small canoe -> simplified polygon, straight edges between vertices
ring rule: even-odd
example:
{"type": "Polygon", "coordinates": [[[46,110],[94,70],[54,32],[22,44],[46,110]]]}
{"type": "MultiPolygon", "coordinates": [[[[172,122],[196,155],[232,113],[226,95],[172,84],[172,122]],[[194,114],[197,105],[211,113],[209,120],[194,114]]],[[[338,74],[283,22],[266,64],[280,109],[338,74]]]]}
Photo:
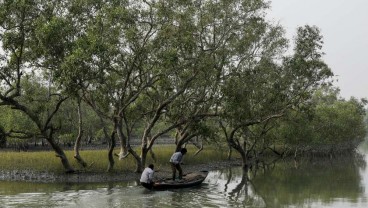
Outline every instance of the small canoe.
{"type": "Polygon", "coordinates": [[[205,179],[208,175],[208,171],[198,171],[200,172],[195,172],[187,174],[180,180],[175,180],[174,182],[171,178],[163,179],[154,182],[152,189],[155,190],[164,190],[173,189],[186,188],[200,185],[205,179]]]}

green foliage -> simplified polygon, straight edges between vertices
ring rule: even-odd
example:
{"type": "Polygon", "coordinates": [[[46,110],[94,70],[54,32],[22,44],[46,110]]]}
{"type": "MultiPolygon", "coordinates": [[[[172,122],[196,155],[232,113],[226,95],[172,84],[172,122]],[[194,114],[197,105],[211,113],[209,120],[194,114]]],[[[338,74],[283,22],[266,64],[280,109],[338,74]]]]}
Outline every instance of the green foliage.
{"type": "Polygon", "coordinates": [[[364,138],[366,134],[366,126],[364,122],[365,113],[364,108],[365,102],[354,99],[346,100],[338,98],[338,91],[325,89],[317,92],[313,98],[313,105],[306,112],[296,112],[292,113],[279,123],[280,126],[273,131],[279,139],[284,138],[286,139],[280,141],[290,145],[302,147],[308,145],[314,146],[316,148],[325,146],[337,149],[354,149],[364,138]]]}
{"type": "Polygon", "coordinates": [[[314,125],[318,133],[316,140],[319,142],[333,144],[340,143],[348,141],[353,142],[358,141],[358,142],[362,141],[366,133],[366,128],[363,121],[364,114],[361,114],[358,103],[353,100],[347,101],[338,101],[332,105],[328,105],[322,104],[316,107],[316,117],[314,121],[314,125]]]}
{"type": "Polygon", "coordinates": [[[25,114],[19,111],[15,111],[10,108],[6,106],[0,106],[0,121],[1,135],[4,148],[6,144],[17,144],[26,143],[30,140],[36,135],[38,135],[37,127],[35,125],[25,114]]]}
{"type": "Polygon", "coordinates": [[[222,122],[229,144],[244,152],[250,147],[260,151],[270,145],[283,143],[294,144],[308,143],[321,144],[347,141],[348,137],[359,140],[366,134],[360,122],[365,102],[356,100],[345,101],[337,99],[334,93],[327,96],[314,92],[322,86],[330,84],[328,79],[334,75],[323,60],[323,40],[318,27],[306,26],[297,29],[294,51],[290,55],[285,54],[289,46],[282,27],[267,21],[265,15],[270,4],[263,0],[175,1],[119,1],[115,0],[37,1],[16,1],[0,3],[0,36],[2,51],[0,59],[0,105],[8,106],[0,119],[5,134],[12,130],[23,131],[34,135],[41,134],[52,142],[53,137],[69,142],[76,136],[79,122],[75,100],[82,100],[83,128],[86,136],[102,137],[102,128],[108,129],[110,136],[114,131],[125,149],[124,142],[134,136],[142,136],[142,147],[161,136],[176,131],[182,139],[195,137],[219,139],[217,123],[222,122]],[[266,133],[275,127],[279,130],[267,137],[266,133]],[[279,124],[272,119],[286,117],[279,124]],[[13,112],[15,108],[23,113],[13,112]]]}
{"type": "Polygon", "coordinates": [[[75,134],[62,134],[58,136],[58,140],[60,143],[67,144],[73,144],[75,140],[76,136],[75,134]]]}
{"type": "MultiPolygon", "coordinates": [[[[79,120],[78,119],[77,104],[75,100],[70,99],[64,103],[61,107],[58,113],[53,120],[55,125],[57,125],[58,131],[54,134],[60,139],[60,143],[68,142],[73,145],[78,135],[78,124],[79,120]]],[[[82,125],[82,131],[83,129],[82,141],[86,141],[89,137],[93,138],[91,142],[102,142],[100,141],[93,141],[98,138],[102,138],[102,141],[107,141],[103,134],[98,133],[102,127],[99,119],[95,112],[85,103],[81,103],[82,125]]]]}

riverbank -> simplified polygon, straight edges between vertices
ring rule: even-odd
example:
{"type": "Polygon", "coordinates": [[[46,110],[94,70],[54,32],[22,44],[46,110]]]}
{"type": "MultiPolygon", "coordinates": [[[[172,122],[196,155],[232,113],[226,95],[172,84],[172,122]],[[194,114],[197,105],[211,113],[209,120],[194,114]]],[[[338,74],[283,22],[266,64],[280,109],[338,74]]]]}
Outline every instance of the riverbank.
{"type": "MultiPolygon", "coordinates": [[[[71,174],[61,173],[60,174],[52,172],[42,171],[20,170],[0,170],[0,180],[7,181],[37,182],[38,183],[90,183],[113,182],[125,182],[139,180],[141,174],[130,171],[117,171],[112,173],[102,172],[87,172],[79,171],[75,173],[71,174]]],[[[236,159],[231,160],[227,160],[219,161],[209,163],[185,165],[182,166],[184,174],[201,170],[206,170],[210,171],[232,167],[241,165],[241,161],[236,159]]],[[[155,173],[155,178],[163,178],[171,176],[171,170],[169,166],[159,168],[155,173]]]]}

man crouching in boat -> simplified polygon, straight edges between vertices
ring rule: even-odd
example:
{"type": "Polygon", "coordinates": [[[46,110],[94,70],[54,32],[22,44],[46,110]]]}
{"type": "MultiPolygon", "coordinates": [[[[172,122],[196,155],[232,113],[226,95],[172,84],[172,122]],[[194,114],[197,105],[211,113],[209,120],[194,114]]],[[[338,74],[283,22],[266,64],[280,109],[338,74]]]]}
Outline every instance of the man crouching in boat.
{"type": "Polygon", "coordinates": [[[174,182],[175,180],[176,174],[176,170],[178,170],[179,174],[179,180],[183,179],[182,178],[183,172],[180,164],[181,164],[183,156],[184,155],[187,153],[187,149],[185,148],[183,148],[179,151],[181,152],[175,152],[170,159],[170,161],[172,169],[172,178],[174,182]]]}
{"type": "Polygon", "coordinates": [[[146,167],[142,173],[140,180],[141,185],[146,188],[151,189],[152,189],[153,185],[154,166],[153,164],[150,164],[147,168],[146,167]]]}

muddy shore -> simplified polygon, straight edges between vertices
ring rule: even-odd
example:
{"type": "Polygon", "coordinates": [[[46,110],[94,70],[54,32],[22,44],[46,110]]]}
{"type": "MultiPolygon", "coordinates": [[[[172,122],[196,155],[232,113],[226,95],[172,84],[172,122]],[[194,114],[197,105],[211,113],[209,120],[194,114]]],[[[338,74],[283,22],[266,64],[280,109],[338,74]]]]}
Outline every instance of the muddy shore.
{"type": "MultiPolygon", "coordinates": [[[[42,183],[59,183],[63,182],[68,183],[90,183],[113,182],[125,182],[139,180],[140,176],[140,173],[128,172],[103,173],[83,172],[81,171],[76,173],[70,174],[66,174],[62,173],[60,174],[45,172],[35,172],[24,170],[14,170],[8,171],[4,170],[0,170],[0,180],[7,181],[22,181],[42,183]]],[[[210,171],[222,169],[236,166],[240,166],[241,162],[240,160],[229,160],[207,164],[203,164],[189,165],[185,164],[182,166],[184,174],[201,170],[206,170],[210,171]]],[[[159,178],[170,177],[171,173],[170,168],[162,168],[155,173],[155,178],[159,178]]]]}

